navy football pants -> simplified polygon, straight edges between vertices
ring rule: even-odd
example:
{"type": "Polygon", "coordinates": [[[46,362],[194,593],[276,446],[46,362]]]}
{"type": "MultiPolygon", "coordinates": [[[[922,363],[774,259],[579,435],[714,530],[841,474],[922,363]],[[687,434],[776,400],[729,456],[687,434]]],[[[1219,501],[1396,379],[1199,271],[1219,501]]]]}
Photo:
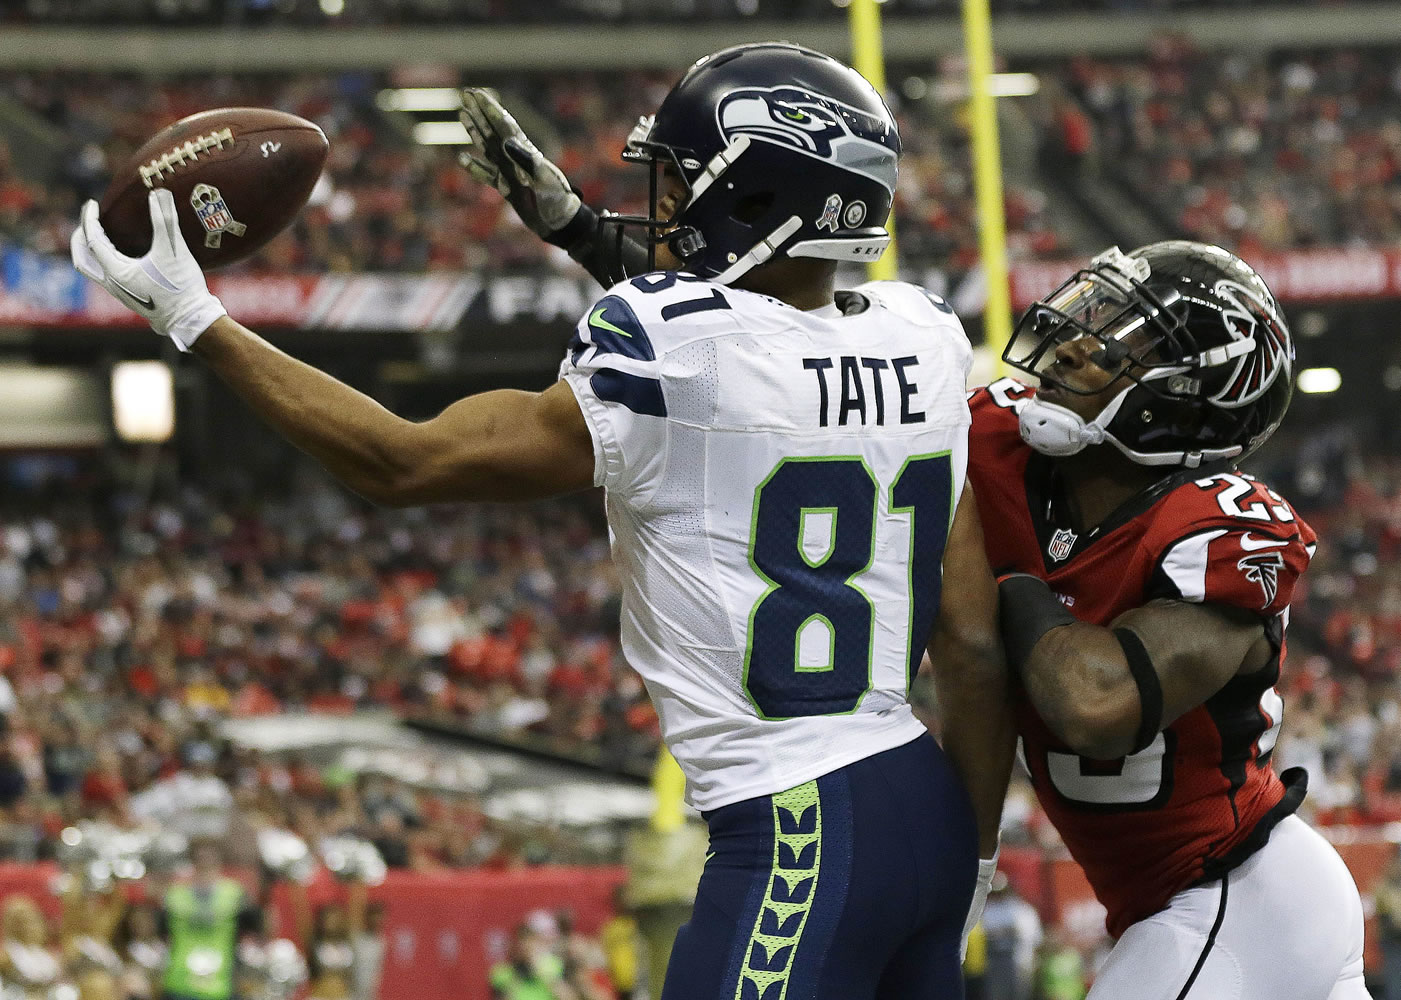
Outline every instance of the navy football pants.
{"type": "Polygon", "coordinates": [[[706,813],[711,847],[690,922],[679,931],[660,1000],[959,1000],[964,995],[958,948],[978,869],[976,831],[969,796],[940,747],[927,735],[787,791],[740,802],[706,813]]]}

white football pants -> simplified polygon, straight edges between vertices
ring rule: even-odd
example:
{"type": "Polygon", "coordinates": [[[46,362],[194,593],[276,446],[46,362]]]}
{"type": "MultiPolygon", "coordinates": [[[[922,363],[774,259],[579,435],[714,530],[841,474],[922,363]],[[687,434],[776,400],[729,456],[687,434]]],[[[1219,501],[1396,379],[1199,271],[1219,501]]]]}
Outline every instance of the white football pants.
{"type": "Polygon", "coordinates": [[[1164,910],[1131,926],[1116,943],[1090,991],[1088,1000],[1371,1000],[1363,980],[1363,912],[1359,893],[1347,867],[1332,846],[1300,818],[1291,815],[1279,823],[1266,846],[1220,880],[1179,892],[1164,910]]]}

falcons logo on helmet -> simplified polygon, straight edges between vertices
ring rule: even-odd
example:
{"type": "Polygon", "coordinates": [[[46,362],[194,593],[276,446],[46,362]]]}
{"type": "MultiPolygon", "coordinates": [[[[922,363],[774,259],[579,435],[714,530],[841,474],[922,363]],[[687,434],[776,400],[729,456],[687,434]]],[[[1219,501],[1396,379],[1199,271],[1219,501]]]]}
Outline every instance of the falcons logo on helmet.
{"type": "Polygon", "coordinates": [[[1213,289],[1225,304],[1222,311],[1225,324],[1235,340],[1254,338],[1254,349],[1240,358],[1230,379],[1212,401],[1226,407],[1239,407],[1253,402],[1265,393],[1281,375],[1289,378],[1294,355],[1274,303],[1261,298],[1258,292],[1236,282],[1221,279],[1213,289]]]}
{"type": "Polygon", "coordinates": [[[1246,579],[1257,584],[1261,587],[1264,598],[1261,608],[1268,608],[1274,601],[1278,592],[1278,575],[1285,565],[1283,557],[1279,552],[1266,552],[1246,556],[1237,562],[1237,566],[1243,573],[1246,579]]]}

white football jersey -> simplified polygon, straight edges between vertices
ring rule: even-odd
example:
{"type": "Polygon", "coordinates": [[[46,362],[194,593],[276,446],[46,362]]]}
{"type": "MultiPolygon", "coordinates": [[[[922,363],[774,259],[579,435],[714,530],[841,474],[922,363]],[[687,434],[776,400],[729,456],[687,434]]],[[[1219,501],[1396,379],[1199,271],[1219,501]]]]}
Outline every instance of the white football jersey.
{"type": "Polygon", "coordinates": [[[643,678],[658,711],[664,739],[687,776],[687,800],[701,811],[787,789],[918,737],[924,730],[906,700],[938,607],[943,547],[965,476],[969,414],[964,391],[972,351],[959,321],[942,301],[907,283],[864,284],[838,309],[804,312],[768,297],[676,273],[657,273],[615,285],[581,320],[560,373],[574,391],[594,440],[596,484],[604,486],[613,551],[623,582],[621,635],[625,657],[643,678]]]}

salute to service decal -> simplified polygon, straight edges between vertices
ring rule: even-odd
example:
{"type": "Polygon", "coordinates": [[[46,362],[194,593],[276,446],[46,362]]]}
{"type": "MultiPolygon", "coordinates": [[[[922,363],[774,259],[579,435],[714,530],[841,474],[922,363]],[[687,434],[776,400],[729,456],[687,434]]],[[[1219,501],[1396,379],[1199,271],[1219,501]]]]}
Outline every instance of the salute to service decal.
{"type": "Polygon", "coordinates": [[[205,246],[209,248],[219,248],[223,233],[227,232],[234,237],[244,236],[247,227],[234,219],[223,197],[217,188],[211,185],[202,183],[196,185],[191,194],[190,200],[199,220],[206,231],[205,246]]]}

